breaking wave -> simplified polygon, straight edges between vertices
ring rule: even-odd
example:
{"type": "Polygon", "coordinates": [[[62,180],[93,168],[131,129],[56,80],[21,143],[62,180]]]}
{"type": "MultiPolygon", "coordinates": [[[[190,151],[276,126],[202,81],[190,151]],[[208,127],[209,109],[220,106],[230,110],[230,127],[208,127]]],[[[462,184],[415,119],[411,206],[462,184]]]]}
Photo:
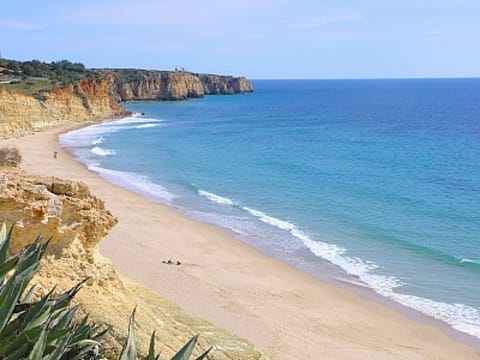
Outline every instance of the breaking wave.
{"type": "MultiPolygon", "coordinates": [[[[242,210],[266,224],[288,232],[294,237],[302,242],[314,255],[327,261],[339,267],[348,274],[357,278],[363,286],[367,286],[379,294],[406,306],[421,312],[436,319],[441,320],[451,325],[454,329],[480,338],[480,310],[463,304],[453,304],[435,301],[430,299],[396,292],[395,290],[405,284],[396,277],[380,274],[376,271],[380,267],[375,263],[347,255],[347,249],[334,244],[318,241],[292,223],[269,215],[261,211],[245,206],[231,199],[203,190],[197,190],[198,194],[215,203],[226,206],[232,206],[242,210]]],[[[464,263],[471,260],[463,259],[464,263]]]]}

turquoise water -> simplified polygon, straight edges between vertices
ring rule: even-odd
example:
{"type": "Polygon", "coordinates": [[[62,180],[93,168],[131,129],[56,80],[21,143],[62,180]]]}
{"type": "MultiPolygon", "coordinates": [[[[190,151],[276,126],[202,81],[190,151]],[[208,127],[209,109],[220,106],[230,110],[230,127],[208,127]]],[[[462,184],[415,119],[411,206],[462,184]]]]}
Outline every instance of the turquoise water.
{"type": "Polygon", "coordinates": [[[125,104],[130,111],[146,114],[74,131],[61,137],[62,144],[72,149],[79,159],[107,179],[141,193],[153,200],[164,202],[199,220],[228,228],[240,238],[265,252],[321,277],[331,277],[367,286],[384,296],[448,323],[456,329],[480,338],[480,80],[474,79],[446,80],[396,80],[254,81],[255,93],[235,96],[213,96],[185,102],[150,102],[125,104]]]}

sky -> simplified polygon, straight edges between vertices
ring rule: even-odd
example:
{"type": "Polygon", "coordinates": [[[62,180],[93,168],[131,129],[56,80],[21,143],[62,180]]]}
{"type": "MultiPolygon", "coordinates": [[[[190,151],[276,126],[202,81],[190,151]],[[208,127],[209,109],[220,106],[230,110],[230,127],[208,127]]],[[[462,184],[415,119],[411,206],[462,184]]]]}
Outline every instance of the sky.
{"type": "Polygon", "coordinates": [[[5,2],[0,10],[0,53],[3,58],[25,60],[38,59],[44,61],[67,59],[83,63],[89,67],[120,67],[170,70],[178,66],[194,72],[205,72],[246,76],[252,79],[355,78],[466,77],[480,77],[480,0],[339,0],[335,1],[313,0],[127,0],[85,0],[79,1],[57,0],[24,0],[5,2]]]}

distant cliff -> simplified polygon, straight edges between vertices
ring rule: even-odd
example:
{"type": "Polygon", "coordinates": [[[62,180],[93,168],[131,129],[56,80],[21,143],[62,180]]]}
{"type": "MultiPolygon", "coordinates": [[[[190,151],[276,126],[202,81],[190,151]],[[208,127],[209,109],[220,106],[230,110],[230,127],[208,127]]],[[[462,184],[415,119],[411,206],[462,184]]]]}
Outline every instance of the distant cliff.
{"type": "Polygon", "coordinates": [[[67,125],[100,120],[122,116],[127,114],[124,108],[118,104],[114,96],[112,96],[109,81],[105,79],[82,79],[74,86],[57,87],[50,91],[45,91],[32,95],[10,90],[0,87],[0,138],[21,136],[27,133],[67,125]]]}
{"type": "Polygon", "coordinates": [[[246,93],[253,91],[253,86],[246,78],[242,77],[225,76],[208,74],[199,74],[182,71],[158,71],[123,69],[118,69],[114,70],[105,70],[104,73],[111,83],[113,93],[117,94],[118,100],[122,101],[163,100],[185,100],[189,98],[200,98],[206,95],[246,93]]]}
{"type": "Polygon", "coordinates": [[[40,90],[36,93],[32,94],[0,87],[0,138],[18,137],[33,132],[73,124],[78,124],[104,120],[127,115],[126,110],[118,103],[122,101],[143,100],[185,100],[191,98],[199,98],[211,94],[233,94],[249,92],[253,92],[253,86],[246,78],[205,74],[197,74],[181,71],[172,72],[125,69],[117,70],[96,70],[96,78],[83,78],[74,85],[57,86],[50,90],[40,90]]]}

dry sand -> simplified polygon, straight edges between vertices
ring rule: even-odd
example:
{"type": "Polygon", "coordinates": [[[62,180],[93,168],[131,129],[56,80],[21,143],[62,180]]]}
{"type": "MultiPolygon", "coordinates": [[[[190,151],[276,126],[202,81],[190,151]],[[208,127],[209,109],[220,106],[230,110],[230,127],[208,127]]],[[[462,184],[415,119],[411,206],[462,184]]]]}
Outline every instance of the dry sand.
{"type": "Polygon", "coordinates": [[[23,154],[23,167],[30,172],[83,181],[88,184],[92,192],[105,201],[107,206],[120,222],[101,243],[100,251],[112,260],[118,271],[140,281],[166,298],[180,305],[188,312],[206,319],[234,334],[247,338],[274,359],[469,359],[478,358],[478,354],[473,347],[456,340],[438,328],[412,320],[396,310],[375,301],[369,300],[351,291],[321,282],[281,262],[265,256],[221,229],[194,221],[163,205],[151,202],[141,196],[110,183],[87,170],[73,159],[71,155],[59,148],[57,137],[60,131],[56,130],[7,141],[17,145],[23,154]],[[181,260],[182,266],[161,264],[163,259],[181,260]],[[59,151],[58,159],[53,159],[53,151],[59,151]]]}

